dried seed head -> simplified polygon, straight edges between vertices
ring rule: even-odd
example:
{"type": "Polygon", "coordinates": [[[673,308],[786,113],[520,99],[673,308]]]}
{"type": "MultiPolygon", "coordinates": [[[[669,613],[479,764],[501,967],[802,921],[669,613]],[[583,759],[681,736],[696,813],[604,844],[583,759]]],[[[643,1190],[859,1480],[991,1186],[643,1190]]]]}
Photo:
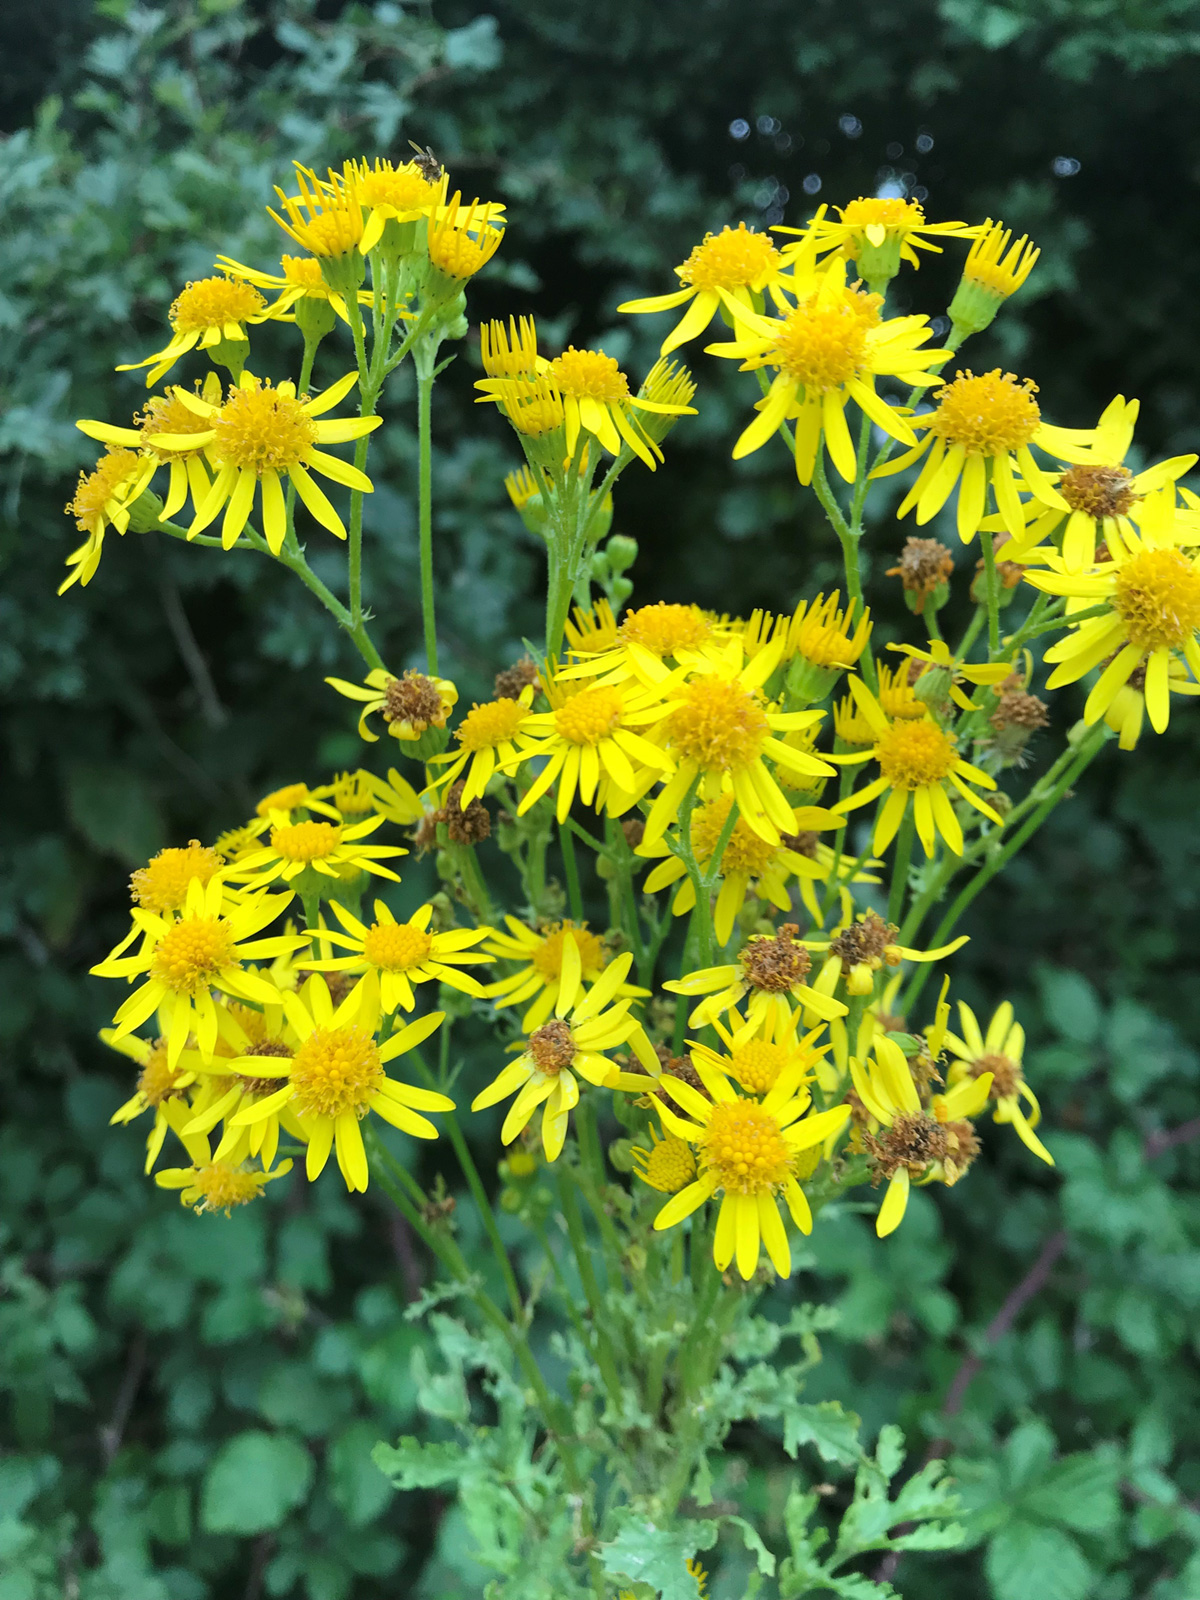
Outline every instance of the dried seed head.
{"type": "Polygon", "coordinates": [[[802,982],[811,968],[811,958],[803,945],[797,942],[798,925],[788,923],[781,926],[773,937],[760,936],[750,939],[740,953],[739,957],[746,980],[752,987],[772,993],[781,993],[802,982]]]}
{"type": "Polygon", "coordinates": [[[949,548],[937,540],[909,537],[895,567],[888,569],[887,575],[900,577],[904,590],[918,597],[921,603],[942,584],[949,582],[954,570],[953,555],[949,548]]]}
{"type": "Polygon", "coordinates": [[[538,669],[536,664],[526,655],[511,666],[496,674],[494,682],[494,698],[517,700],[524,688],[538,681],[538,669]]]}

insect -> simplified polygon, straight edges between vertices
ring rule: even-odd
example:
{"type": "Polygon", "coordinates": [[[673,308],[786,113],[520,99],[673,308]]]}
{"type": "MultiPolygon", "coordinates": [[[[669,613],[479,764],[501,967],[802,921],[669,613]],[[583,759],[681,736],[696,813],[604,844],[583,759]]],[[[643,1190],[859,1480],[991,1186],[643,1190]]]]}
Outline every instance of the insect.
{"type": "Polygon", "coordinates": [[[414,164],[428,183],[436,183],[442,175],[443,169],[442,165],[430,147],[422,147],[410,140],[410,146],[416,153],[414,164]]]}

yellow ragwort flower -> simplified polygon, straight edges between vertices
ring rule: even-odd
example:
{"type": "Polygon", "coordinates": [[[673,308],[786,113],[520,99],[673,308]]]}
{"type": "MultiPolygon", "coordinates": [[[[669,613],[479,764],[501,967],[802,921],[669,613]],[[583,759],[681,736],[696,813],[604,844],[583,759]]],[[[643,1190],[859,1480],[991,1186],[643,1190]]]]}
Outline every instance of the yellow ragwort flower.
{"type": "Polygon", "coordinates": [[[324,680],[346,698],[363,703],[358,725],[359,736],[369,742],[377,742],[379,736],[368,727],[368,718],[377,713],[381,714],[391,736],[402,741],[416,741],[430,728],[443,728],[458,698],[458,690],[452,682],[410,670],[398,678],[381,667],[369,671],[363,685],[358,685],[336,677],[328,677],[324,680]]]}
{"type": "Polygon", "coordinates": [[[329,903],[344,932],[323,928],[313,936],[317,948],[329,943],[354,953],[332,959],[323,954],[298,964],[302,969],[357,974],[360,988],[372,972],[378,979],[382,1012],[389,1015],[398,1008],[413,1011],[416,1001],[413,984],[439,982],[474,997],[482,997],[486,991],[472,975],[459,969],[463,966],[490,962],[492,957],[469,949],[494,931],[488,927],[429,932],[434,907],[428,903],[418,908],[408,920],[400,923],[382,900],[374,901],[375,921],[368,926],[335,900],[329,903]]]}
{"type": "Polygon", "coordinates": [[[702,969],[663,984],[664,989],[688,996],[706,996],[687,1018],[692,1027],[704,1026],[733,1009],[748,995],[746,1021],[734,1031],[738,1038],[761,1027],[777,1034],[791,1027],[795,1007],[826,1021],[845,1015],[849,1007],[812,987],[807,981],[812,965],[808,951],[798,937],[798,925],[784,922],[773,936],[754,935],[745,942],[735,962],[702,969]]]}
{"type": "Polygon", "coordinates": [[[149,367],[146,386],[152,386],[185,354],[195,348],[210,350],[227,342],[247,342],[246,328],[278,316],[278,304],[270,307],[258,289],[243,279],[224,274],[190,282],[172,304],[168,315],[174,334],[166,346],[140,362],[118,366],[116,371],[129,371],[149,367]]]}
{"type": "Polygon", "coordinates": [[[722,308],[736,319],[745,311],[761,310],[761,293],[777,278],[784,263],[780,251],[767,236],[748,229],[744,221],[735,228],[727,226],[717,234],[707,233],[701,243],[693,248],[686,261],[673,270],[685,287],[672,293],[627,301],[618,307],[619,313],[651,313],[676,309],[690,302],[687,312],[663,340],[660,353],[664,356],[704,332],[722,308]]]}
{"type": "Polygon", "coordinates": [[[1025,1036],[1023,1028],[1015,1021],[1012,1004],[1005,1001],[996,1010],[984,1035],[973,1011],[964,1002],[958,1001],[962,1037],[946,1031],[943,1039],[953,1058],[946,1077],[950,1087],[991,1074],[990,1097],[996,1104],[993,1120],[998,1123],[1011,1123],[1028,1149],[1052,1167],[1056,1163],[1034,1131],[1041,1117],[1038,1099],[1025,1080],[1022,1065],[1025,1036]],[[1022,1099],[1028,1107],[1028,1116],[1021,1104],[1022,1099]]]}
{"type": "MultiPolygon", "coordinates": [[[[524,1031],[530,1032],[549,1016],[558,1004],[565,983],[569,986],[577,963],[583,983],[596,984],[612,957],[602,940],[585,924],[568,920],[545,924],[535,929],[506,914],[507,933],[492,929],[482,951],[493,959],[520,963],[517,971],[488,985],[485,995],[503,1006],[516,1006],[532,1000],[520,1023],[524,1031]]],[[[645,998],[650,991],[621,983],[616,992],[620,998],[645,998]]]]}

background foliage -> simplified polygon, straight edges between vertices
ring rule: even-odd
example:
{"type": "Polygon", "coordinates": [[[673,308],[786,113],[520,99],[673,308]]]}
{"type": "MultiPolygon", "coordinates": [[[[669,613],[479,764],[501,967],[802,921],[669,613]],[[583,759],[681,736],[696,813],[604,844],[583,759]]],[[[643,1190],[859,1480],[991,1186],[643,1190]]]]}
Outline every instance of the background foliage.
{"type": "MultiPolygon", "coordinates": [[[[235,823],[265,788],[357,760],[352,719],[319,678],[350,663],[304,596],[240,550],[223,559],[131,536],[112,540],[92,586],[54,598],[73,530],[60,512],[87,452],[73,419],[132,411],[142,390],[111,367],[150,347],[178,285],[208,270],[215,250],[268,265],[280,242],[262,207],[294,157],[317,164],[429,142],[465,186],[508,202],[513,231],[471,303],[474,318],[532,307],[550,339],[595,340],[642,372],[656,333],[613,314],[621,298],[659,291],[704,229],[741,216],[764,223],[896,183],[941,217],[1002,216],[1045,247],[1038,274],[970,359],[1029,373],[1056,421],[1083,425],[1115,391],[1143,397],[1143,444],[1158,455],[1196,447],[1200,310],[1191,269],[1200,131],[1191,112],[1200,12],[1195,0],[889,0],[873,5],[696,0],[342,5],[304,0],[182,0],[163,6],[10,0],[0,37],[0,658],[5,786],[0,822],[0,1392],[0,1600],[172,1600],[477,1595],[494,1574],[475,1559],[503,1525],[500,1508],[467,1529],[436,1472],[399,1496],[369,1459],[377,1438],[448,1439],[442,1357],[410,1309],[430,1267],[375,1195],[352,1207],[330,1182],[225,1219],[192,1219],[143,1181],[138,1132],[105,1128],[127,1091],[121,1061],[94,1042],[104,1000],[82,975],[122,927],[124,875],[157,847],[235,823]]],[[[1186,1600],[1200,1591],[1200,1459],[1195,1328],[1200,1307],[1197,926],[1194,723],[1184,712],[1130,762],[1113,753],[975,910],[955,989],[983,1006],[1011,994],[1035,1044],[1029,1062],[1060,1167],[1046,1174],[1000,1129],[967,1185],[914,1203],[902,1233],[882,1246],[851,1211],[818,1228],[800,1293],[841,1313],[805,1397],[854,1396],[868,1439],[898,1420],[914,1455],[948,1455],[968,1508],[969,1550],[887,1567],[900,1589],[938,1600],[992,1593],[999,1600],[1186,1600]]],[[[732,466],[733,381],[701,361],[701,416],[673,435],[667,470],[623,483],[617,525],[640,540],[637,592],[735,609],[812,595],[836,570],[829,534],[802,519],[782,451],[732,466]]],[[[540,571],[500,485],[512,447],[469,403],[470,342],[437,391],[439,619],[463,694],[480,695],[534,624],[540,571]]],[[[370,516],[369,590],[393,668],[419,637],[408,418],[397,406],[370,516]]],[[[782,1552],[805,1489],[841,1507],[852,1493],[836,1450],[793,1464],[769,1437],[747,1429],[724,1459],[722,1489],[782,1552]]],[[[721,1546],[712,1593],[742,1596],[754,1555],[721,1546]]],[[[935,261],[903,286],[919,310],[944,306],[951,278],[935,261]]],[[[904,534],[885,522],[867,541],[890,559],[904,534]]],[[[542,1594],[518,1569],[503,1595],[542,1594]]]]}

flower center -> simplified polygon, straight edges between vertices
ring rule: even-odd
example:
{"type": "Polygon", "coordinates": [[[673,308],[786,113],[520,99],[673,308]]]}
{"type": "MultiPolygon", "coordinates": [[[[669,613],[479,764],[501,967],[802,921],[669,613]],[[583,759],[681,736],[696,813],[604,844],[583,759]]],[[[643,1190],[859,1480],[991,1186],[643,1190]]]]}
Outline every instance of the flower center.
{"type": "MultiPolygon", "coordinates": [[[[776,854],[776,849],[752,831],[739,815],[723,852],[720,869],[722,877],[741,872],[753,877],[761,876],[776,854]]],[[[733,804],[733,796],[722,795],[718,799],[697,808],[692,817],[692,838],[698,856],[706,861],[712,858],[733,804]]]]}
{"type": "Polygon", "coordinates": [[[170,926],[155,950],[152,970],[154,977],[177,994],[193,994],[215,979],[226,967],[238,965],[232,928],[227,920],[217,917],[196,917],[183,920],[170,926]]]}
{"type": "Polygon", "coordinates": [[[802,982],[811,968],[811,958],[803,945],[795,941],[799,926],[790,923],[781,925],[774,937],[761,936],[750,939],[740,953],[739,958],[745,980],[754,988],[771,993],[781,993],[802,982]]]}
{"type": "Polygon", "coordinates": [[[156,1108],[166,1100],[180,1096],[185,1091],[179,1086],[180,1068],[172,1069],[168,1063],[166,1040],[157,1039],[152,1046],[150,1053],[139,1075],[137,1088],[149,1106],[156,1108]]]}
{"type": "Polygon", "coordinates": [[[629,398],[628,380],[620,370],[616,360],[601,351],[580,350],[571,346],[551,363],[550,374],[563,393],[578,398],[590,398],[603,403],[618,402],[629,398]]]}
{"type": "Polygon", "coordinates": [[[241,323],[263,310],[267,304],[265,298],[254,286],[236,278],[211,277],[189,283],[172,304],[169,314],[172,327],[179,333],[197,332],[231,323],[241,323]]]}
{"type": "Polygon", "coordinates": [[[562,1019],[553,1019],[536,1030],[528,1039],[528,1049],[539,1071],[545,1076],[556,1077],[571,1064],[578,1050],[570,1026],[562,1019]]]}
{"type": "Polygon", "coordinates": [[[347,1025],[334,1028],[316,1028],[298,1048],[293,1059],[291,1079],[296,1091],[293,1105],[301,1116],[335,1117],[350,1111],[361,1117],[366,1113],[370,1099],[384,1080],[385,1074],[372,1034],[357,1025],[347,1025]]]}
{"type": "Polygon", "coordinates": [[[404,971],[418,965],[428,957],[433,947],[432,937],[423,930],[406,923],[375,923],[367,930],[363,943],[363,957],[372,965],[388,971],[404,971]]]}
{"type": "Polygon", "coordinates": [[[1079,511],[1098,520],[1108,517],[1126,515],[1141,497],[1132,488],[1133,474],[1124,466],[1076,465],[1063,472],[1059,484],[1059,492],[1073,511],[1079,511]]]}
{"type": "Polygon", "coordinates": [[[756,1194],[775,1191],[791,1174],[793,1163],[792,1153],[775,1118],[756,1103],[739,1099],[714,1105],[702,1145],[701,1158],[707,1171],[716,1176],[720,1185],[727,1193],[756,1194]]]}
{"type": "Polygon", "coordinates": [[[952,552],[938,540],[909,537],[895,567],[886,574],[900,576],[903,588],[908,592],[923,597],[930,595],[941,584],[948,582],[953,575],[954,565],[952,552]]]}
{"type": "Polygon", "coordinates": [[[957,756],[952,736],[946,734],[931,718],[919,721],[899,721],[892,723],[876,745],[876,756],[883,775],[893,789],[913,791],[943,781],[956,764],[957,756]]]}
{"type": "MultiPolygon", "coordinates": [[[[293,1048],[278,1039],[261,1038],[247,1049],[244,1054],[251,1056],[287,1059],[293,1056],[293,1048]]],[[[281,1086],[280,1079],[274,1077],[234,1074],[246,1093],[256,1098],[277,1091],[281,1086]]],[[[263,1019],[259,1016],[260,1025],[263,1019]]]]}
{"type": "Polygon", "coordinates": [[[134,900],[145,909],[157,914],[180,909],[185,903],[188,887],[193,878],[206,885],[225,865],[216,851],[193,840],[185,847],[163,849],[145,866],[131,874],[130,887],[134,900]]]}
{"type": "Polygon", "coordinates": [[[318,290],[324,292],[324,283],[319,262],[312,258],[291,256],[284,254],[281,259],[281,267],[283,276],[290,284],[310,290],[318,290]]]}
{"type": "Polygon", "coordinates": [[[490,258],[495,249],[496,230],[484,228],[477,239],[463,229],[447,227],[437,229],[430,233],[428,244],[430,261],[449,278],[464,279],[474,276],[490,258]]]}
{"type": "Polygon", "coordinates": [[[700,290],[721,288],[730,289],[748,287],[757,283],[781,261],[780,253],[770,239],[740,223],[737,228],[726,227],[718,234],[707,233],[702,242],[693,248],[688,258],[677,270],[680,280],[700,290]]]}
{"type": "Polygon", "coordinates": [[[840,958],[844,975],[857,965],[867,963],[877,970],[884,960],[885,952],[898,936],[898,928],[871,911],[860,920],[850,924],[830,942],[829,953],[840,958]]]}
{"type": "Polygon", "coordinates": [[[997,1100],[1009,1098],[1016,1094],[1023,1079],[1023,1072],[1020,1064],[999,1053],[989,1053],[970,1064],[970,1077],[977,1078],[990,1071],[993,1075],[991,1094],[997,1100]]]}
{"type": "Polygon", "coordinates": [[[963,447],[968,453],[992,457],[1016,450],[1031,443],[1040,424],[1040,410],[1033,396],[1037,391],[1036,384],[996,370],[977,377],[968,370],[941,389],[937,406],[929,422],[930,430],[949,444],[963,447]]]}
{"type": "Polygon", "coordinates": [[[264,797],[256,806],[256,814],[261,817],[265,817],[272,811],[289,811],[306,804],[310,796],[308,787],[304,782],[283,786],[264,797]]]}
{"type": "Polygon", "coordinates": [[[629,612],[621,623],[619,634],[621,639],[639,644],[660,658],[674,656],[682,649],[695,649],[707,641],[713,631],[710,623],[697,606],[660,602],[639,607],[629,612]]]}
{"type": "Polygon", "coordinates": [[[800,304],[785,320],[776,336],[772,360],[811,395],[820,395],[841,389],[861,368],[865,351],[868,323],[851,294],[822,303],[816,295],[800,304]]]}
{"type": "Polygon", "coordinates": [[[620,726],[623,704],[620,690],[608,687],[595,687],[573,696],[555,712],[555,725],[557,730],[568,742],[579,745],[595,745],[612,734],[620,726]]]}
{"type": "Polygon", "coordinates": [[[694,1180],[696,1168],[694,1155],[688,1143],[674,1134],[668,1134],[656,1142],[650,1152],[634,1148],[634,1159],[640,1178],[650,1186],[664,1193],[676,1193],[694,1180]]]}
{"type": "Polygon", "coordinates": [[[598,975],[607,962],[607,956],[602,940],[585,925],[568,921],[548,925],[542,944],[530,956],[532,966],[547,985],[556,982],[561,978],[564,936],[567,932],[571,933],[578,948],[583,975],[590,979],[593,974],[598,975]]]}
{"type": "Polygon", "coordinates": [[[853,200],[839,212],[842,223],[862,232],[869,226],[881,225],[890,230],[908,232],[921,227],[925,224],[923,209],[918,203],[894,197],[864,197],[853,200]]]}
{"type": "Polygon", "coordinates": [[[766,1039],[753,1039],[742,1046],[734,1048],[731,1053],[731,1070],[736,1081],[751,1094],[758,1096],[766,1095],[774,1085],[788,1059],[788,1051],[782,1046],[766,1039]]]}
{"type": "Polygon", "coordinates": [[[928,714],[926,704],[915,695],[915,684],[926,669],[925,661],[911,659],[891,669],[881,662],[879,666],[879,702],[888,718],[898,719],[926,718],[928,714]]]}
{"type": "Polygon", "coordinates": [[[98,462],[96,468],[89,474],[81,474],[74,497],[65,509],[67,513],[75,516],[78,528],[85,531],[103,514],[107,504],[139,470],[141,462],[137,453],[130,450],[109,450],[98,462]]]}
{"type": "Polygon", "coordinates": [[[518,701],[507,699],[499,699],[472,707],[455,734],[465,751],[472,752],[494,747],[512,740],[528,713],[527,708],[518,701]]]}
{"type": "Polygon", "coordinates": [[[411,669],[400,679],[390,679],[386,688],[382,713],[385,721],[411,725],[415,733],[423,732],[431,725],[441,727],[445,725],[446,712],[438,686],[429,677],[411,669]]]}
{"type": "MultiPolygon", "coordinates": [[[[138,420],[138,425],[144,437],[159,434],[207,434],[212,428],[211,418],[197,415],[173,393],[167,397],[155,396],[149,399],[138,420]]],[[[187,449],[171,449],[156,445],[148,445],[162,459],[184,460],[199,452],[187,449]]]]}
{"type": "Polygon", "coordinates": [[[370,787],[371,781],[370,775],[360,770],[352,773],[343,773],[333,780],[329,793],[332,802],[343,816],[353,815],[358,816],[364,815],[374,809],[375,801],[370,787]]]}
{"type": "Polygon", "coordinates": [[[272,828],[270,838],[272,848],[286,861],[306,863],[318,859],[327,859],[333,854],[341,840],[341,827],[328,822],[306,821],[297,824],[272,828]]]}
{"type": "Polygon", "coordinates": [[[879,1173],[889,1181],[901,1167],[907,1168],[913,1177],[921,1176],[929,1165],[944,1160],[950,1151],[946,1128],[925,1112],[898,1115],[891,1126],[877,1139],[868,1136],[867,1142],[879,1173]]]}
{"type": "Polygon", "coordinates": [[[710,772],[726,772],[750,763],[760,755],[769,732],[767,717],[757,699],[738,683],[712,675],[705,675],[690,682],[683,692],[683,702],[667,717],[666,728],[668,739],[683,758],[710,772]]]}
{"type": "Polygon", "coordinates": [[[227,1214],[233,1208],[250,1202],[262,1196],[262,1187],[258,1174],[231,1165],[225,1162],[214,1162],[194,1170],[194,1178],[188,1187],[198,1191],[201,1199],[193,1205],[197,1212],[224,1210],[227,1214]]]}
{"type": "Polygon", "coordinates": [[[354,173],[354,193],[360,204],[367,207],[386,206],[398,211],[419,210],[429,205],[438,197],[438,186],[425,179],[413,161],[395,169],[390,162],[378,160],[373,168],[362,167],[354,173]]]}
{"type": "Polygon", "coordinates": [[[223,463],[262,474],[287,470],[305,460],[316,438],[316,426],[298,399],[274,389],[269,383],[255,387],[234,389],[215,419],[214,455],[223,463]]]}
{"type": "Polygon", "coordinates": [[[1163,648],[1180,648],[1189,641],[1200,626],[1200,572],[1180,551],[1171,549],[1145,549],[1118,568],[1113,602],[1115,609],[1126,625],[1130,642],[1145,652],[1163,648]]]}

